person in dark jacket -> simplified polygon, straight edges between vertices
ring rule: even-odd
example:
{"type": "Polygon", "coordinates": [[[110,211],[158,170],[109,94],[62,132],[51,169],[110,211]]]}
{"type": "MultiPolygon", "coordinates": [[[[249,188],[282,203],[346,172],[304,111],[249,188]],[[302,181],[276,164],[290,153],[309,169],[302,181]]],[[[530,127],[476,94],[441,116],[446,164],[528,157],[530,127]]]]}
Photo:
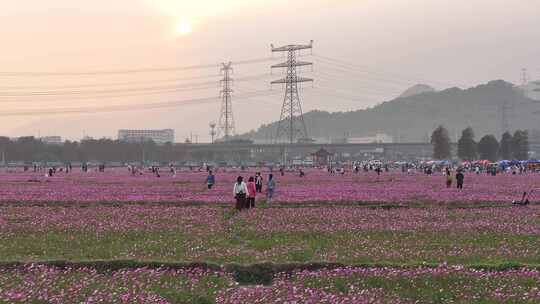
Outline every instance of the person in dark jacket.
{"type": "Polygon", "coordinates": [[[263,180],[262,176],[260,172],[257,172],[255,178],[256,192],[261,193],[262,193],[263,184],[263,180]]]}
{"type": "Polygon", "coordinates": [[[464,179],[465,177],[462,171],[460,170],[459,170],[456,175],[457,188],[459,189],[463,189],[464,179]]]}
{"type": "Polygon", "coordinates": [[[214,186],[215,182],[215,177],[212,171],[208,171],[208,175],[206,180],[207,186],[209,190],[214,186]]]}

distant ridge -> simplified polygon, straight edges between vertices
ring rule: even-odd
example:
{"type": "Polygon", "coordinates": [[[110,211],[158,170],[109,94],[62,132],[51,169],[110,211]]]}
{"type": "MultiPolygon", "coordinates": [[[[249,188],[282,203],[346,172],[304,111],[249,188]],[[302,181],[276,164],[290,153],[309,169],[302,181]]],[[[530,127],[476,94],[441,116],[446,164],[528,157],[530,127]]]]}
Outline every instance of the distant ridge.
{"type": "MultiPolygon", "coordinates": [[[[405,92],[403,96],[367,109],[348,112],[329,113],[324,111],[312,111],[305,114],[304,118],[311,138],[337,140],[342,139],[345,133],[352,137],[359,136],[369,136],[376,133],[384,133],[392,136],[402,142],[427,142],[431,133],[438,125],[444,125],[449,131],[454,141],[463,129],[469,126],[474,129],[477,139],[486,134],[493,134],[499,137],[502,133],[500,109],[506,101],[516,105],[512,115],[507,116],[512,129],[539,130],[538,118],[540,114],[540,102],[531,99],[524,96],[521,90],[511,83],[498,80],[468,89],[452,88],[441,91],[435,91],[427,86],[416,86],[405,92]],[[409,95],[417,92],[424,92],[419,94],[409,95]]],[[[261,141],[267,139],[269,134],[275,134],[277,124],[274,122],[242,136],[261,141]]]]}
{"type": "Polygon", "coordinates": [[[429,93],[436,92],[436,90],[432,87],[428,85],[422,84],[418,84],[416,85],[411,87],[404,92],[398,97],[401,98],[405,98],[418,95],[425,93],[429,93]]]}

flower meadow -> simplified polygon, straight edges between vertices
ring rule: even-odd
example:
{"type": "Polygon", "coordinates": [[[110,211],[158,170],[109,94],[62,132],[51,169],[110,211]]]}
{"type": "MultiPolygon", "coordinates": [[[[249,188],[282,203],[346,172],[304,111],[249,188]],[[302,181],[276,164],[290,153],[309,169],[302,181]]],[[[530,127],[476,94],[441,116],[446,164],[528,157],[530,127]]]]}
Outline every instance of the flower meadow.
{"type": "Polygon", "coordinates": [[[76,268],[72,267],[62,268],[32,264],[15,268],[4,268],[0,273],[0,301],[7,303],[229,303],[384,303],[494,303],[502,302],[521,303],[538,303],[540,299],[540,273],[536,270],[523,269],[504,271],[472,270],[457,266],[452,267],[444,266],[433,268],[366,268],[348,267],[344,268],[296,271],[291,273],[276,273],[271,285],[237,285],[231,274],[221,271],[211,271],[198,268],[185,269],[145,268],[101,272],[89,267],[76,268]]]}
{"type": "Polygon", "coordinates": [[[266,207],[235,214],[227,208],[140,205],[102,206],[87,207],[29,206],[12,206],[0,207],[0,249],[4,260],[12,261],[69,260],[104,260],[133,259],[141,261],[198,261],[222,263],[301,262],[323,261],[353,264],[362,263],[391,263],[406,264],[413,263],[494,264],[512,262],[530,265],[540,265],[540,206],[519,207],[449,208],[373,208],[353,206],[337,207],[322,206],[314,207],[266,207]]]}
{"type": "Polygon", "coordinates": [[[217,299],[219,303],[405,303],[486,303],[492,302],[537,303],[540,299],[540,276],[538,271],[525,269],[503,272],[476,270],[465,270],[461,267],[449,267],[403,269],[387,268],[356,268],[352,267],[317,271],[301,271],[290,274],[282,273],[277,275],[272,286],[261,286],[229,289],[217,299]]]}
{"type": "Polygon", "coordinates": [[[217,172],[215,188],[208,190],[205,183],[206,172],[180,171],[174,178],[164,171],[159,178],[149,173],[132,177],[126,169],[114,168],[103,173],[87,172],[59,173],[52,177],[21,171],[0,173],[0,303],[328,303],[540,303],[540,206],[533,192],[530,206],[514,206],[509,202],[521,198],[522,192],[540,188],[540,174],[501,174],[494,176],[466,174],[465,189],[446,188],[444,176],[395,172],[331,175],[320,170],[307,170],[304,179],[289,171],[283,177],[276,173],[277,189],[274,200],[270,203],[259,193],[255,209],[238,212],[233,209],[232,186],[237,176],[250,177],[256,170],[217,172]]]}
{"type": "MultiPolygon", "coordinates": [[[[494,176],[467,174],[463,192],[453,188],[446,189],[444,176],[440,175],[427,176],[420,173],[409,175],[398,172],[384,173],[380,176],[373,172],[356,174],[349,172],[343,176],[339,175],[330,176],[326,171],[312,169],[306,171],[306,177],[300,178],[297,173],[287,172],[285,176],[279,176],[278,172],[274,173],[277,183],[275,203],[333,202],[331,203],[348,202],[399,203],[422,202],[507,202],[521,198],[522,192],[540,188],[540,174],[534,173],[521,175],[501,174],[494,176]]],[[[257,170],[216,172],[217,185],[211,190],[206,189],[205,182],[206,172],[179,171],[175,178],[167,172],[162,172],[160,179],[150,173],[139,176],[132,176],[123,168],[111,168],[102,173],[92,171],[87,173],[75,171],[68,174],[60,172],[52,177],[44,177],[44,173],[22,172],[0,173],[0,201],[7,202],[185,202],[213,203],[233,203],[232,186],[237,176],[253,176],[257,170]]],[[[262,172],[266,180],[269,172],[262,172]]]]}

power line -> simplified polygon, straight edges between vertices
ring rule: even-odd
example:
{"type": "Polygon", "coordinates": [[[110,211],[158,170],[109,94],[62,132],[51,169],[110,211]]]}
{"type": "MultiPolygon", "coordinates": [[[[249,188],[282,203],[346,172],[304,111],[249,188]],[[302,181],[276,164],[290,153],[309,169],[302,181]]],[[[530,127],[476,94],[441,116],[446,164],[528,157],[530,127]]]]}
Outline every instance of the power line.
{"type": "Polygon", "coordinates": [[[105,90],[100,90],[58,91],[38,91],[30,92],[0,93],[0,97],[23,97],[27,96],[31,97],[36,96],[51,96],[74,95],[97,95],[106,94],[121,93],[134,92],[157,91],[174,91],[180,89],[184,89],[197,88],[203,86],[213,85],[217,86],[219,82],[211,81],[207,82],[192,83],[180,85],[170,86],[156,86],[150,87],[128,88],[105,90]]]}
{"type": "MultiPolygon", "coordinates": [[[[0,102],[33,102],[37,99],[27,100],[23,100],[19,98],[54,97],[56,98],[64,96],[69,97],[70,100],[75,99],[93,99],[97,96],[105,98],[111,98],[128,97],[152,95],[190,91],[209,89],[216,87],[219,83],[219,81],[210,81],[208,82],[186,83],[173,86],[149,87],[141,87],[127,88],[108,90],[84,91],[59,91],[55,90],[51,91],[32,92],[18,91],[10,91],[6,93],[0,92],[0,102]],[[6,100],[5,98],[11,99],[15,97],[19,99],[12,100],[6,100]],[[127,93],[125,94],[118,94],[120,93],[127,93]]],[[[266,73],[267,74],[261,74],[242,77],[237,79],[238,82],[244,82],[249,83],[255,80],[267,78],[270,74],[266,73]]]]}
{"type": "Polygon", "coordinates": [[[175,78],[156,80],[133,81],[123,82],[94,83],[88,84],[69,85],[57,86],[0,86],[0,90],[16,90],[20,89],[29,90],[43,89],[47,90],[68,89],[84,88],[101,87],[105,87],[124,86],[138,84],[152,84],[163,83],[180,82],[188,80],[204,79],[211,78],[219,77],[219,74],[212,75],[206,75],[187,77],[175,78]]]}
{"type": "MultiPolygon", "coordinates": [[[[216,97],[204,97],[206,98],[187,99],[183,100],[162,102],[146,104],[112,105],[114,106],[96,107],[66,108],[42,109],[30,109],[14,111],[8,111],[0,112],[0,117],[19,116],[33,116],[37,115],[41,116],[46,115],[73,114],[84,114],[110,112],[120,112],[142,110],[146,110],[177,107],[194,104],[203,104],[216,102],[220,99],[216,97]]],[[[237,96],[236,99],[251,99],[251,98],[275,95],[276,93],[269,90],[263,90],[261,91],[256,91],[237,96]]]]}
{"type": "MultiPolygon", "coordinates": [[[[371,85],[360,84],[356,82],[349,84],[352,86],[345,86],[344,89],[351,91],[364,91],[382,94],[387,94],[389,93],[394,94],[398,94],[403,91],[397,88],[388,89],[384,88],[378,89],[371,85]]],[[[343,81],[348,79],[345,78],[341,79],[337,79],[324,73],[314,73],[317,77],[317,78],[322,80],[322,83],[332,83],[337,82],[341,85],[348,84],[343,81]]],[[[321,83],[319,80],[317,84],[321,83]]]]}
{"type": "MultiPolygon", "coordinates": [[[[359,71],[354,69],[344,67],[330,63],[326,63],[322,62],[321,65],[324,66],[325,72],[335,71],[342,74],[346,73],[364,81],[370,78],[366,77],[366,74],[377,74],[363,71],[359,71]]],[[[415,80],[405,79],[396,79],[374,76],[376,77],[370,76],[374,80],[383,81],[388,83],[392,83],[400,85],[405,85],[409,86],[415,83],[415,80]]]]}
{"type": "MultiPolygon", "coordinates": [[[[146,73],[169,72],[174,72],[191,70],[210,69],[219,67],[219,63],[213,63],[211,64],[206,64],[186,66],[169,67],[149,68],[130,69],[118,70],[107,70],[85,71],[55,72],[0,72],[0,76],[5,77],[39,77],[62,76],[84,76],[107,75],[135,74],[146,73]]],[[[266,62],[276,60],[274,57],[263,57],[261,58],[257,58],[245,60],[235,61],[234,65],[245,65],[266,62]]]]}
{"type": "Polygon", "coordinates": [[[394,78],[402,80],[406,79],[410,82],[411,78],[414,81],[420,81],[428,83],[433,83],[442,85],[447,86],[455,86],[455,83],[443,82],[434,80],[426,79],[425,78],[412,75],[407,75],[394,73],[390,73],[379,71],[375,71],[371,68],[367,66],[363,66],[345,61],[340,59],[333,58],[331,57],[314,54],[313,56],[322,60],[326,60],[328,62],[332,62],[336,64],[340,65],[345,68],[354,69],[360,72],[367,73],[377,74],[390,76],[391,74],[394,78]]]}
{"type": "MultiPolygon", "coordinates": [[[[44,102],[56,102],[65,101],[80,100],[101,98],[102,99],[110,99],[130,97],[148,96],[155,95],[160,95],[176,93],[181,92],[188,92],[202,90],[208,90],[216,87],[214,86],[201,86],[203,87],[167,90],[163,90],[146,92],[108,95],[89,95],[61,96],[62,99],[58,99],[58,97],[53,95],[43,96],[39,96],[40,99],[36,100],[37,99],[0,99],[0,103],[20,103],[35,102],[39,101],[44,102]],[[45,98],[54,98],[53,100],[49,99],[42,99],[45,98]]],[[[30,96],[22,97],[23,98],[30,98],[30,96]]]]}

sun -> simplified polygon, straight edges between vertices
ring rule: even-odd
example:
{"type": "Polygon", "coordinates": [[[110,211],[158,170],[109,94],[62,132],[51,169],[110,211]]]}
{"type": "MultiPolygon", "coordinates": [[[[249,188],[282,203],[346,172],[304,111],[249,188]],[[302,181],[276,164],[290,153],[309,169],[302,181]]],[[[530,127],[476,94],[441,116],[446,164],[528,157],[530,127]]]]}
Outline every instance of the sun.
{"type": "Polygon", "coordinates": [[[190,22],[186,20],[180,20],[176,25],[176,31],[177,35],[184,36],[191,34],[193,30],[192,26],[190,22]]]}

